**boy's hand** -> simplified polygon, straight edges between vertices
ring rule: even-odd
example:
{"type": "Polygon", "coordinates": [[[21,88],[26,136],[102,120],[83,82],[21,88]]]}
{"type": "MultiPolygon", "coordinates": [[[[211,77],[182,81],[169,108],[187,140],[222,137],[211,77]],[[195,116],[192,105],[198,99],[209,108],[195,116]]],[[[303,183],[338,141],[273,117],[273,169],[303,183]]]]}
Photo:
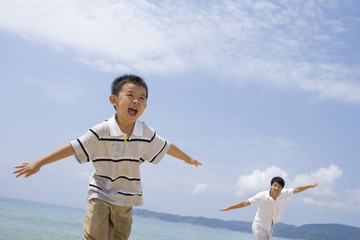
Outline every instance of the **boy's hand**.
{"type": "Polygon", "coordinates": [[[192,159],[190,160],[185,160],[185,162],[191,165],[195,165],[196,167],[200,165],[201,165],[203,164],[196,159],[192,159]]]}
{"type": "Polygon", "coordinates": [[[174,157],[184,161],[188,164],[198,166],[203,164],[196,159],[194,159],[185,153],[174,144],[172,142],[169,149],[166,153],[174,157]]]}
{"type": "Polygon", "coordinates": [[[18,169],[18,170],[13,172],[13,174],[17,174],[16,177],[17,178],[21,176],[22,175],[24,175],[24,177],[28,177],[36,173],[40,170],[40,166],[37,164],[33,162],[31,163],[23,163],[22,165],[16,166],[14,167],[18,169]]]}

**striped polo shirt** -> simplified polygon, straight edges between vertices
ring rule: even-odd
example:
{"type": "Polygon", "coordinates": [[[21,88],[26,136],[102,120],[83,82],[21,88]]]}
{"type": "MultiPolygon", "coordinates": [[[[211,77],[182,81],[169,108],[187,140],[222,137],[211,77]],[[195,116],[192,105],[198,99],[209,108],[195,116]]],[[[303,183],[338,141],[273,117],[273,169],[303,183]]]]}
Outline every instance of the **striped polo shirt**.
{"type": "Polygon", "coordinates": [[[123,206],[140,206],[143,204],[142,197],[142,190],[140,172],[140,164],[146,161],[156,164],[164,157],[170,146],[170,143],[157,135],[153,129],[140,121],[136,121],[132,135],[128,138],[125,138],[125,134],[121,131],[115,119],[115,114],[113,117],[95,126],[78,139],[70,142],[75,152],[75,157],[79,163],[93,162],[95,170],[89,177],[88,199],[99,198],[111,204],[123,206]]]}

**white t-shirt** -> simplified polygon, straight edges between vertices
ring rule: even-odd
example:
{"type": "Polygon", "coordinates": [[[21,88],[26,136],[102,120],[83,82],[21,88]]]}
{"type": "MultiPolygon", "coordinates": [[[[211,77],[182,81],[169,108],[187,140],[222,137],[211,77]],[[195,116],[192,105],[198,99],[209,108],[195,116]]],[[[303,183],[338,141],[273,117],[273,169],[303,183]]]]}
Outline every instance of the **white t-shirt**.
{"type": "Polygon", "coordinates": [[[260,205],[254,218],[254,222],[259,224],[264,230],[270,231],[272,222],[275,223],[280,222],[285,204],[286,200],[293,195],[293,189],[282,189],[280,195],[274,200],[270,195],[270,191],[264,191],[259,193],[252,197],[253,198],[248,199],[251,205],[260,205]]]}
{"type": "Polygon", "coordinates": [[[111,204],[123,206],[140,206],[143,204],[142,199],[142,189],[139,165],[145,161],[156,164],[164,157],[170,146],[170,142],[167,141],[158,136],[155,131],[144,123],[136,121],[132,135],[125,140],[125,134],[121,132],[114,116],[106,121],[95,126],[78,139],[70,142],[75,152],[76,159],[80,163],[92,162],[96,171],[91,174],[89,180],[88,199],[99,198],[111,204]]]}

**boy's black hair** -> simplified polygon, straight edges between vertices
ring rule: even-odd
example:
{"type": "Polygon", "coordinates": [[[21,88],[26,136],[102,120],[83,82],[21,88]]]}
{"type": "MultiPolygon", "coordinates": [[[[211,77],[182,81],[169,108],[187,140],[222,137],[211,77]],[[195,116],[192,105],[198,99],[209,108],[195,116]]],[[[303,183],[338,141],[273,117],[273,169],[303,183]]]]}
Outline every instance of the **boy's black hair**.
{"type": "Polygon", "coordinates": [[[271,180],[271,184],[272,186],[274,182],[276,182],[280,185],[281,185],[283,189],[285,185],[285,183],[284,179],[278,176],[276,177],[275,177],[271,180]]]}
{"type": "Polygon", "coordinates": [[[132,83],[138,86],[141,86],[145,88],[146,90],[146,100],[148,97],[148,89],[147,85],[144,80],[140,77],[135,75],[127,74],[121,76],[116,78],[113,82],[111,88],[111,94],[117,96],[124,84],[128,83],[132,83]]]}

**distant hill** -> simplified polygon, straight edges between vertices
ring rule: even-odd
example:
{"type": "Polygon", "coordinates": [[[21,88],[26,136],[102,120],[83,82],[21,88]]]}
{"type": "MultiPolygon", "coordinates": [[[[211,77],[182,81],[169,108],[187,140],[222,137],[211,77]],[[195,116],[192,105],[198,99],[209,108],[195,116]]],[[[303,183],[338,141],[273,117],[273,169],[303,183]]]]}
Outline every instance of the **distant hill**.
{"type": "MultiPolygon", "coordinates": [[[[360,240],[360,228],[338,224],[308,224],[297,227],[298,226],[289,225],[281,223],[277,223],[273,236],[297,239],[326,240],[360,240]]],[[[217,219],[200,217],[182,216],[151,211],[143,209],[133,208],[133,215],[154,219],[179,223],[183,223],[204,226],[214,228],[218,228],[249,233],[252,232],[251,228],[252,222],[236,221],[228,221],[217,219]]]]}
{"type": "Polygon", "coordinates": [[[276,226],[274,233],[274,237],[275,236],[298,239],[302,239],[325,240],[360,240],[360,228],[345,225],[337,224],[308,224],[297,227],[280,223],[279,222],[276,226]]]}

